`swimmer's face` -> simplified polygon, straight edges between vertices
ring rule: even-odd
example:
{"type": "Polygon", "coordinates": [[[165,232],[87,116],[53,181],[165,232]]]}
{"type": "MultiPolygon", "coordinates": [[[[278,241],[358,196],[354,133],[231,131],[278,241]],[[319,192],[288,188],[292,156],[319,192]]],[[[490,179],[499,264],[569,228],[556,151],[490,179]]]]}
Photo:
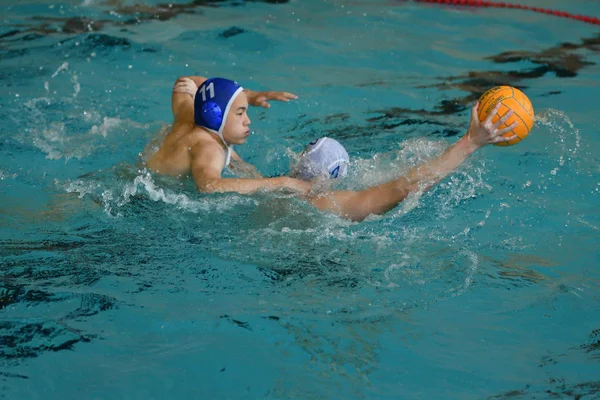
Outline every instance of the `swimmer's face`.
{"type": "Polygon", "coordinates": [[[229,111],[223,131],[223,137],[228,144],[235,145],[244,144],[250,133],[249,126],[251,122],[247,114],[248,106],[248,101],[245,92],[241,92],[234,101],[229,111]]]}

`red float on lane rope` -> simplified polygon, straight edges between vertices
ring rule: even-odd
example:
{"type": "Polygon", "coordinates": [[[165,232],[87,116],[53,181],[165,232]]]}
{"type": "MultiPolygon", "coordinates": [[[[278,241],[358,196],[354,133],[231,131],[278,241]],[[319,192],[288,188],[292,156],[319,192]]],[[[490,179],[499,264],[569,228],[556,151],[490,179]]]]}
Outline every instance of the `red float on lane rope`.
{"type": "Polygon", "coordinates": [[[600,18],[572,14],[565,12],[556,10],[546,9],[535,7],[531,7],[524,5],[501,2],[497,2],[478,0],[412,0],[421,3],[429,3],[464,6],[479,7],[510,8],[527,10],[567,18],[573,19],[596,25],[600,25],[600,18]]]}

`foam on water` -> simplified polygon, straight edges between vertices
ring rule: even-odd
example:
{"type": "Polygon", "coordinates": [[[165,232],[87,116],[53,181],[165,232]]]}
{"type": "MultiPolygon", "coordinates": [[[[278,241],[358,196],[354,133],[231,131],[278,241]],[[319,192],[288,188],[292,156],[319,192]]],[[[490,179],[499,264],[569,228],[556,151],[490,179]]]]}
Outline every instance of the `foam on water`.
{"type": "Polygon", "coordinates": [[[109,173],[105,178],[94,175],[59,184],[69,193],[75,193],[81,198],[89,195],[102,204],[105,210],[109,215],[122,216],[120,210],[131,204],[133,198],[141,196],[164,205],[172,206],[176,210],[194,213],[226,213],[240,206],[256,205],[257,201],[251,197],[235,195],[220,198],[212,196],[203,196],[185,191],[181,192],[181,186],[172,188],[157,185],[151,173],[145,170],[136,170],[130,168],[121,176],[117,171],[113,174],[109,173]]]}
{"type": "Polygon", "coordinates": [[[31,143],[45,154],[48,159],[54,160],[63,159],[68,162],[71,158],[83,159],[100,150],[113,144],[103,141],[111,135],[126,135],[135,130],[147,130],[149,125],[139,123],[129,119],[123,119],[116,117],[103,116],[99,111],[82,109],[81,105],[74,100],[66,97],[42,97],[29,100],[24,103],[30,121],[16,137],[23,143],[31,143]],[[56,110],[65,110],[68,114],[59,121],[54,120],[56,110]]]}

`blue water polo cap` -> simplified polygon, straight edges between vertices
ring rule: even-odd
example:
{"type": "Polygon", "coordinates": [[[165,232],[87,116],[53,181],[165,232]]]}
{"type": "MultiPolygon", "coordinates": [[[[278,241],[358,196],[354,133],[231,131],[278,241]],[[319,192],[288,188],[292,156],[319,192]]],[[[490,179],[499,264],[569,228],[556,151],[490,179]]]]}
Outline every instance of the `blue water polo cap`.
{"type": "Polygon", "coordinates": [[[298,161],[291,169],[291,176],[306,180],[310,180],[320,176],[324,176],[333,179],[346,175],[349,158],[348,154],[344,147],[336,140],[326,137],[322,137],[308,144],[304,150],[300,155],[298,161]]]}
{"type": "Polygon", "coordinates": [[[242,86],[231,80],[223,78],[210,78],[203,82],[198,88],[194,101],[194,120],[196,125],[204,127],[216,133],[224,141],[222,133],[230,107],[237,97],[243,90],[242,86]]]}

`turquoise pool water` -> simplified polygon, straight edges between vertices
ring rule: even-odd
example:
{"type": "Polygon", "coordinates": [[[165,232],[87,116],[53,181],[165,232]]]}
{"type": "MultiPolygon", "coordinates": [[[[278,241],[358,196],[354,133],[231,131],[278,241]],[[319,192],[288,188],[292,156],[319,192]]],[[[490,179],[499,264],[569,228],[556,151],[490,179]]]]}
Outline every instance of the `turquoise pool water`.
{"type": "MultiPolygon", "coordinates": [[[[202,1],[173,4],[87,1],[73,2],[24,1],[6,6],[0,36],[1,119],[0,144],[0,355],[0,397],[10,399],[459,399],[600,398],[600,280],[598,238],[600,227],[600,139],[597,133],[596,101],[600,85],[600,37],[596,26],[525,11],[429,6],[399,1],[202,1]],[[198,195],[190,181],[151,176],[139,162],[171,120],[170,91],[176,77],[189,74],[230,76],[249,88],[287,90],[299,95],[298,101],[250,111],[254,135],[237,151],[267,176],[286,174],[293,154],[317,136],[328,135],[344,143],[352,159],[349,175],[339,187],[357,189],[394,178],[413,165],[433,157],[462,135],[468,125],[470,104],[486,89],[499,83],[521,87],[531,99],[540,120],[527,139],[514,147],[486,147],[429,193],[409,199],[386,215],[355,224],[317,211],[298,200],[280,194],[242,195],[198,195]]],[[[526,1],[521,3],[599,17],[600,5],[594,1],[526,1]]]]}

